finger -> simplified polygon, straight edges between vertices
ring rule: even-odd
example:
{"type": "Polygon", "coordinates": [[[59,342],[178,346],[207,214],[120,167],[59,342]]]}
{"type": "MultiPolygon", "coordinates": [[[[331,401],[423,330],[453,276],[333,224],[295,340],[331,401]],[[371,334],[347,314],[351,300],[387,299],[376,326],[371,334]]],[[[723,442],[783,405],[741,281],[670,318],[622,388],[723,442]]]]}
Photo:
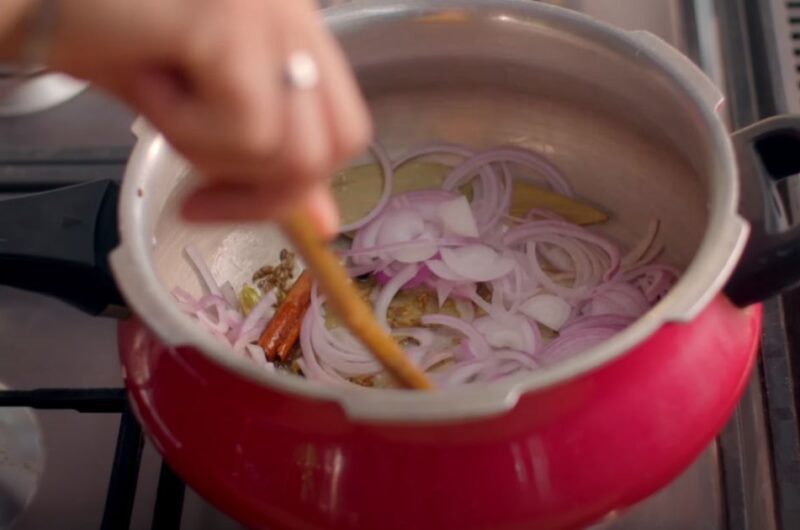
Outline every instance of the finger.
{"type": "MultiPolygon", "coordinates": [[[[198,165],[205,165],[206,161],[223,160],[223,164],[234,165],[240,160],[246,163],[255,158],[263,159],[269,156],[280,142],[283,105],[273,50],[263,44],[263,25],[232,36],[224,26],[218,39],[220,49],[209,51],[209,45],[185,52],[179,67],[173,70],[144,71],[137,81],[137,106],[167,137],[172,145],[198,165]]],[[[239,177],[242,173],[237,171],[216,171],[227,177],[239,177]]]]}
{"type": "Polygon", "coordinates": [[[194,191],[185,199],[181,213],[186,220],[194,222],[238,222],[274,220],[284,215],[297,204],[302,195],[299,189],[287,187],[256,187],[249,185],[230,183],[219,183],[204,186],[194,191]]]}
{"type": "Polygon", "coordinates": [[[284,140],[272,163],[274,170],[287,172],[286,178],[300,179],[309,186],[322,179],[327,179],[332,168],[331,164],[332,150],[330,135],[325,119],[323,106],[320,98],[326,81],[320,77],[319,60],[308,41],[308,36],[313,30],[302,10],[286,8],[282,27],[287,28],[282,37],[283,63],[287,108],[284,125],[284,140]],[[308,86],[301,86],[305,81],[308,86]]]}
{"type": "Polygon", "coordinates": [[[317,28],[311,35],[314,50],[319,59],[320,77],[325,80],[321,96],[332,141],[334,162],[340,164],[364,151],[372,136],[372,125],[367,106],[344,55],[335,39],[323,26],[321,22],[316,22],[317,28]]]}

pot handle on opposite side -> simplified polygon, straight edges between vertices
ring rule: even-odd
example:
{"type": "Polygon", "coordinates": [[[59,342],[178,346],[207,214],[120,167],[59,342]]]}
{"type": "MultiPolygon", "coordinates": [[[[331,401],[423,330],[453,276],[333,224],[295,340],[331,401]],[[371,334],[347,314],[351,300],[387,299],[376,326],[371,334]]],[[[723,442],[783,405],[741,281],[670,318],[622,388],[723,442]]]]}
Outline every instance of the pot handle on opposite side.
{"type": "Polygon", "coordinates": [[[118,184],[110,180],[98,180],[54,190],[0,201],[0,284],[16,287],[57,297],[91,314],[98,315],[122,316],[126,313],[124,301],[113,281],[107,255],[118,245],[117,216],[118,184]]]}
{"type": "Polygon", "coordinates": [[[796,174],[800,174],[800,116],[786,115],[766,119],[736,132],[733,136],[734,143],[737,153],[740,177],[740,200],[739,213],[751,223],[751,233],[743,255],[725,289],[727,296],[737,305],[742,307],[771,297],[800,284],[800,224],[790,225],[777,190],[777,182],[796,174]]]}

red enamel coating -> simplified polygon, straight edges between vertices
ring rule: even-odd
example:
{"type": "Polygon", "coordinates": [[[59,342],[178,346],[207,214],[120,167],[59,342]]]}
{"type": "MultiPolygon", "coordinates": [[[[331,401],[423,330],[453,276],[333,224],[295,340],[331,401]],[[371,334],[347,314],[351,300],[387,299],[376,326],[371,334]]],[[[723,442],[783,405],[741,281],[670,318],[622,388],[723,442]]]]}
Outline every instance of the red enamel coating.
{"type": "Polygon", "coordinates": [[[145,429],[172,466],[193,488],[247,525],[258,528],[405,530],[575,528],[644,498],[669,482],[694,460],[726,422],[744,388],[756,354],[761,322],[760,306],[739,310],[719,296],[690,324],[664,326],[654,337],[617,361],[576,380],[523,396],[514,410],[494,418],[446,426],[354,424],[335,404],[291,397],[240,379],[189,348],[170,352],[135,318],[121,324],[119,342],[133,404],[145,429]]]}

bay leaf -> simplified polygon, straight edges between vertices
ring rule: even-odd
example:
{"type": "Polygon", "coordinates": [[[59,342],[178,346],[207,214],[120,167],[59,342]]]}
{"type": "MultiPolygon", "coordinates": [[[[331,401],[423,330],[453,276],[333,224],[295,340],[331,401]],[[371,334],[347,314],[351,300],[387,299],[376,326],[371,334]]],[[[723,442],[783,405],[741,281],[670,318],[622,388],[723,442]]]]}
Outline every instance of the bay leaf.
{"type": "MultiPolygon", "coordinates": [[[[369,164],[346,169],[338,173],[332,181],[332,191],[341,213],[343,224],[351,223],[365,216],[372,210],[379,200],[383,190],[383,176],[380,167],[376,164],[369,164]]],[[[434,162],[420,161],[411,161],[401,166],[393,177],[392,195],[413,191],[441,188],[445,176],[450,168],[446,165],[434,162]]]]}
{"type": "MultiPolygon", "coordinates": [[[[356,221],[369,213],[377,203],[383,191],[383,176],[380,168],[376,163],[348,168],[338,173],[333,179],[332,190],[341,213],[343,225],[356,221]]],[[[587,225],[605,222],[609,218],[605,212],[583,201],[567,197],[521,180],[515,180],[510,209],[511,216],[522,217],[531,209],[544,209],[555,213],[576,224],[587,225]]],[[[400,168],[394,176],[392,194],[429,189],[439,189],[450,167],[441,163],[424,161],[411,161],[400,168]]],[[[471,189],[460,189],[469,199],[471,196],[471,189]]]]}
{"type": "Polygon", "coordinates": [[[570,222],[582,225],[590,225],[604,222],[608,220],[608,214],[582,201],[565,196],[523,181],[515,180],[510,209],[511,216],[523,217],[532,209],[541,209],[550,211],[559,215],[570,222]]]}

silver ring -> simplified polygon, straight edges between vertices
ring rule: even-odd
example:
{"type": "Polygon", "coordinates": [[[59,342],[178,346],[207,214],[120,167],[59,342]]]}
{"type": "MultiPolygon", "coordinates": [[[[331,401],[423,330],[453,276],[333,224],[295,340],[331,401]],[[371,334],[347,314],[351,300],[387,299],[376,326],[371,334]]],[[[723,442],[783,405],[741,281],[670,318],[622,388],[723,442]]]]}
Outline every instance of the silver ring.
{"type": "Polygon", "coordinates": [[[292,89],[301,90],[310,90],[316,88],[319,82],[319,70],[316,62],[312,56],[307,52],[303,51],[295,51],[288,57],[285,68],[285,77],[287,85],[292,89]]]}

